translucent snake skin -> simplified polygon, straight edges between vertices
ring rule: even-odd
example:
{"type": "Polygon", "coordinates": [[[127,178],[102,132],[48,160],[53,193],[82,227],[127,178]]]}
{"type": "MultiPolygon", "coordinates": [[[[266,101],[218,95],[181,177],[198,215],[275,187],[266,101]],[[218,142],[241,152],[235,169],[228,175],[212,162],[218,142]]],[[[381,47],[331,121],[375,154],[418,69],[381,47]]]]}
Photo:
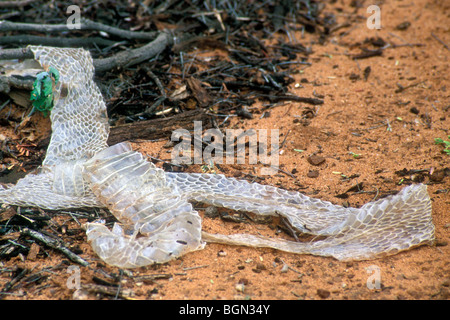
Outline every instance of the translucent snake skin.
{"type": "Polygon", "coordinates": [[[148,161],[139,153],[132,150],[129,142],[107,147],[109,129],[106,107],[101,94],[93,80],[94,69],[90,53],[82,49],[76,49],[30,46],[35,58],[46,71],[51,65],[60,72],[60,80],[54,89],[55,105],[51,113],[52,135],[45,159],[38,172],[29,174],[14,186],[0,188],[0,202],[11,205],[32,206],[55,210],[82,207],[106,207],[119,220],[110,231],[102,221],[86,224],[87,238],[96,253],[108,264],[123,268],[131,268],[169,261],[186,253],[204,248],[205,241],[256,247],[268,247],[294,253],[330,256],[340,260],[356,260],[373,259],[434,241],[434,227],[431,215],[431,202],[425,185],[412,185],[404,188],[396,195],[368,203],[360,208],[347,208],[305,196],[300,193],[212,174],[166,173],[148,161]],[[193,200],[261,215],[283,216],[298,231],[323,237],[318,241],[300,242],[242,234],[223,235],[202,232],[201,218],[189,203],[193,200]]]}

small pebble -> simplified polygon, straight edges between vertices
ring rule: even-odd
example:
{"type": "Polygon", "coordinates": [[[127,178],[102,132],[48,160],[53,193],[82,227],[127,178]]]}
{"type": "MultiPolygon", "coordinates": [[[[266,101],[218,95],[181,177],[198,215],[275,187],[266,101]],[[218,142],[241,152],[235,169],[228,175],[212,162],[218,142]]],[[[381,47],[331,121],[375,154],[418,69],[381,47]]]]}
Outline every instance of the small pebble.
{"type": "Polygon", "coordinates": [[[435,246],[440,247],[447,246],[448,244],[448,242],[444,240],[436,240],[435,242],[435,246]]]}
{"type": "Polygon", "coordinates": [[[242,292],[243,293],[245,289],[245,285],[242,283],[238,283],[235,285],[235,289],[239,292],[242,292]]]}
{"type": "Polygon", "coordinates": [[[403,22],[398,25],[397,25],[396,29],[399,30],[406,30],[410,27],[411,23],[408,21],[404,21],[406,22],[403,22]]]}
{"type": "Polygon", "coordinates": [[[220,257],[225,257],[227,254],[225,251],[221,250],[220,250],[217,255],[220,257]]]}
{"type": "Polygon", "coordinates": [[[420,112],[417,108],[413,106],[413,107],[410,108],[410,112],[417,115],[417,114],[421,113],[420,112]]]}
{"type": "Polygon", "coordinates": [[[218,207],[212,206],[208,206],[205,210],[205,216],[211,218],[215,218],[219,216],[219,212],[217,208],[218,207]]]}
{"type": "Polygon", "coordinates": [[[329,297],[330,295],[330,291],[323,289],[317,289],[317,294],[320,298],[324,299],[329,297]]]}
{"type": "Polygon", "coordinates": [[[307,173],[307,177],[312,178],[317,178],[319,175],[319,171],[315,170],[311,170],[307,173]]]}
{"type": "Polygon", "coordinates": [[[72,299],[75,300],[87,300],[89,295],[87,291],[83,289],[76,289],[72,295],[72,299]]]}
{"type": "Polygon", "coordinates": [[[260,270],[266,270],[266,266],[262,263],[257,263],[256,268],[260,270]]]}
{"type": "Polygon", "coordinates": [[[325,162],[325,158],[320,156],[315,155],[311,155],[311,156],[307,158],[307,161],[311,164],[317,166],[325,162]]]}

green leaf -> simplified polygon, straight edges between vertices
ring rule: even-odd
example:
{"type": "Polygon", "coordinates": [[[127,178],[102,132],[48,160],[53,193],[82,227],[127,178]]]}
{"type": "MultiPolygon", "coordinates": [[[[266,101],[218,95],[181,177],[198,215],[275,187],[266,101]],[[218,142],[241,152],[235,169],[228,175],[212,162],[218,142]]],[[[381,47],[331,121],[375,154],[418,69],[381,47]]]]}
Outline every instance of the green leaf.
{"type": "Polygon", "coordinates": [[[44,73],[39,73],[41,74],[38,74],[36,79],[33,85],[33,89],[31,93],[31,100],[36,100],[41,96],[42,80],[45,75],[44,73]]]}
{"type": "Polygon", "coordinates": [[[52,95],[53,86],[52,79],[49,77],[51,76],[48,76],[44,78],[42,84],[42,95],[47,96],[52,95]]]}
{"type": "Polygon", "coordinates": [[[56,85],[59,81],[60,75],[58,70],[55,68],[51,66],[50,65],[48,72],[50,76],[54,79],[56,85]]]}
{"type": "MultiPolygon", "coordinates": [[[[446,141],[440,138],[435,138],[434,140],[435,144],[443,144],[444,146],[444,150],[443,150],[446,154],[450,156],[450,141],[446,141]]],[[[450,136],[447,137],[450,139],[450,136]]]]}
{"type": "Polygon", "coordinates": [[[31,92],[31,101],[33,101],[33,107],[37,110],[42,112],[46,116],[53,107],[53,79],[56,84],[59,79],[59,72],[55,68],[51,67],[49,69],[50,74],[47,72],[42,72],[38,74],[34,83],[33,88],[31,92]]]}

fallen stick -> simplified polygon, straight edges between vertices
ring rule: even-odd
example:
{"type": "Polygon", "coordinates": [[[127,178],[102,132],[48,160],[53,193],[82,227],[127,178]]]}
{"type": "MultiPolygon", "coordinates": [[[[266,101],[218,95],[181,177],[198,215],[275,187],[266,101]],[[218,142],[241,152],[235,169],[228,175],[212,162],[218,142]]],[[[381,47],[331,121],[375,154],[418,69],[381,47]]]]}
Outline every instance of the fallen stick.
{"type": "Polygon", "coordinates": [[[0,50],[0,60],[11,60],[16,59],[20,60],[29,59],[33,59],[34,55],[33,54],[29,48],[20,48],[16,49],[6,49],[0,50]]]}
{"type": "Polygon", "coordinates": [[[12,280],[5,284],[5,285],[1,291],[0,292],[1,293],[5,293],[11,290],[12,287],[16,284],[21,281],[28,272],[29,270],[25,268],[20,271],[18,275],[15,276],[12,280]]]}
{"type": "Polygon", "coordinates": [[[102,46],[112,46],[118,42],[110,40],[99,37],[77,38],[57,37],[45,37],[30,35],[14,35],[12,36],[4,36],[0,37],[0,45],[10,44],[15,45],[21,44],[30,45],[39,45],[59,47],[86,47],[84,48],[94,47],[95,45],[102,46]]]}
{"type": "Polygon", "coordinates": [[[110,57],[101,59],[94,59],[94,67],[96,72],[102,72],[113,69],[119,67],[127,67],[138,64],[142,62],[150,59],[156,56],[162,52],[168,46],[173,44],[173,37],[167,32],[160,32],[156,38],[145,46],[130,50],[120,52],[110,57]]]}
{"type": "Polygon", "coordinates": [[[149,140],[153,139],[166,138],[171,136],[173,131],[180,128],[184,128],[188,130],[193,130],[194,126],[194,121],[201,121],[204,128],[211,128],[209,117],[203,109],[196,109],[194,110],[188,111],[166,118],[161,118],[135,122],[114,127],[111,128],[110,134],[108,140],[108,145],[113,145],[125,141],[130,141],[138,139],[144,139],[149,140]]]}
{"type": "Polygon", "coordinates": [[[367,50],[359,54],[354,55],[353,54],[352,59],[364,59],[377,56],[381,56],[383,53],[383,48],[375,50],[367,50]]]}
{"type": "Polygon", "coordinates": [[[315,98],[303,97],[298,96],[294,95],[275,95],[263,94],[259,94],[255,96],[258,97],[267,99],[273,103],[273,102],[286,101],[292,101],[310,104],[315,105],[320,105],[324,103],[324,100],[315,98]]]}
{"type": "Polygon", "coordinates": [[[450,47],[443,41],[439,38],[432,32],[431,34],[433,38],[437,40],[440,43],[448,50],[450,51],[450,47]]]}
{"type": "Polygon", "coordinates": [[[66,247],[62,243],[62,242],[58,240],[45,235],[34,230],[28,229],[29,228],[24,228],[21,233],[25,235],[29,236],[43,243],[47,246],[51,248],[55,249],[61,252],[69,258],[70,260],[83,266],[87,266],[90,264],[77,255],[72,252],[66,247]]]}
{"type": "Polygon", "coordinates": [[[86,19],[81,19],[80,29],[70,29],[67,24],[42,24],[22,23],[18,23],[7,21],[0,21],[0,32],[12,31],[29,32],[39,32],[43,33],[64,32],[78,31],[82,30],[89,31],[101,31],[121,38],[128,39],[148,40],[153,39],[158,35],[158,32],[139,32],[120,29],[86,19]]]}
{"type": "Polygon", "coordinates": [[[18,1],[1,1],[0,4],[0,8],[10,8],[19,7],[23,7],[35,1],[36,0],[20,0],[18,1]]]}
{"type": "Polygon", "coordinates": [[[118,297],[125,298],[132,298],[135,294],[133,290],[129,289],[123,289],[116,287],[111,287],[102,285],[90,284],[81,284],[81,289],[91,293],[97,294],[98,293],[116,297],[117,299],[118,297]]]}

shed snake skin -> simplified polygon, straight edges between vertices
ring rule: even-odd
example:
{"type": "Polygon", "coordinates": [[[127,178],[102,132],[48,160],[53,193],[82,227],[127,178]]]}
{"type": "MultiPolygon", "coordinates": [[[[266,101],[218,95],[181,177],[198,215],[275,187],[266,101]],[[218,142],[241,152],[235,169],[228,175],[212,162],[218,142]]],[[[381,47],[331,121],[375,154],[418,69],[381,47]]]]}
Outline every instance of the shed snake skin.
{"type": "Polygon", "coordinates": [[[0,202],[11,205],[31,206],[54,210],[84,207],[105,207],[119,220],[110,231],[101,220],[86,225],[87,238],[97,255],[108,264],[123,268],[132,268],[166,262],[192,251],[202,249],[207,241],[256,247],[268,247],[292,253],[330,256],[340,260],[366,260],[392,254],[434,241],[434,227],[431,215],[431,203],[425,184],[406,186],[396,195],[368,203],[360,208],[347,208],[306,196],[300,193],[226,177],[219,174],[166,173],[147,160],[126,142],[107,147],[109,128],[106,107],[99,89],[93,80],[94,72],[93,61],[88,51],[77,49],[30,46],[35,58],[45,71],[52,66],[60,72],[60,79],[54,88],[54,106],[51,112],[52,135],[45,159],[36,173],[30,173],[13,186],[0,187],[0,202]],[[309,242],[299,242],[242,234],[225,235],[202,232],[202,220],[191,204],[192,200],[260,215],[281,215],[298,231],[319,236],[325,239],[309,242]]]}

